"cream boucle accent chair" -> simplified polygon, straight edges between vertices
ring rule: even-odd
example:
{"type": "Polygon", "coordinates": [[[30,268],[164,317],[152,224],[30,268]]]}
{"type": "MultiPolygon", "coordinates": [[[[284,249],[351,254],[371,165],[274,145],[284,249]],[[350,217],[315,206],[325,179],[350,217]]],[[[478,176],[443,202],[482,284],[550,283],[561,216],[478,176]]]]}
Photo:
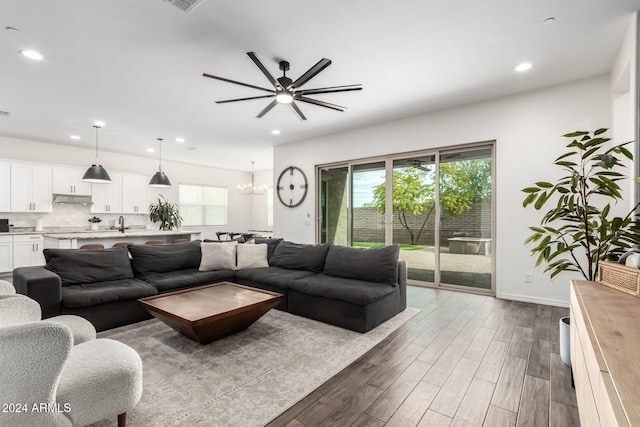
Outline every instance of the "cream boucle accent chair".
{"type": "Polygon", "coordinates": [[[0,282],[0,404],[13,405],[0,409],[0,426],[27,426],[31,427],[84,426],[118,415],[118,426],[126,426],[126,415],[139,401],[142,391],[142,362],[135,350],[120,342],[107,339],[95,339],[95,329],[87,320],[77,316],[61,316],[41,321],[41,309],[37,302],[23,295],[16,294],[0,282]]]}
{"type": "Polygon", "coordinates": [[[8,407],[8,412],[0,412],[0,426],[54,427],[85,426],[117,415],[119,427],[126,426],[126,412],[132,410],[139,400],[142,392],[142,363],[138,354],[125,344],[109,339],[97,339],[74,346],[70,329],[62,324],[45,320],[29,323],[0,327],[0,402],[19,406],[8,407]]]}
{"type": "MultiPolygon", "coordinates": [[[[4,280],[0,280],[0,326],[6,326],[23,323],[33,322],[41,320],[42,313],[40,305],[34,300],[26,296],[15,293],[15,289],[12,284],[4,280]]],[[[74,342],[76,345],[96,338],[96,331],[94,326],[87,320],[79,316],[71,315],[59,315],[46,320],[64,324],[71,329],[74,342]]]]}

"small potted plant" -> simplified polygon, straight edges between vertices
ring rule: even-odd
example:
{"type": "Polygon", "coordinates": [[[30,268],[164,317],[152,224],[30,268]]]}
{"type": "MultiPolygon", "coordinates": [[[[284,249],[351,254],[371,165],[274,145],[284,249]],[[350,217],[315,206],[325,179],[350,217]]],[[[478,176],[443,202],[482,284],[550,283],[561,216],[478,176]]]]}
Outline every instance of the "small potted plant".
{"type": "Polygon", "coordinates": [[[97,231],[99,228],[99,224],[102,220],[99,218],[95,216],[87,220],[90,222],[91,230],[93,231],[97,231]]]}
{"type": "Polygon", "coordinates": [[[157,202],[152,203],[149,207],[149,219],[155,223],[159,223],[159,230],[171,230],[179,228],[183,220],[180,214],[178,205],[169,201],[163,196],[159,195],[157,202]]]}

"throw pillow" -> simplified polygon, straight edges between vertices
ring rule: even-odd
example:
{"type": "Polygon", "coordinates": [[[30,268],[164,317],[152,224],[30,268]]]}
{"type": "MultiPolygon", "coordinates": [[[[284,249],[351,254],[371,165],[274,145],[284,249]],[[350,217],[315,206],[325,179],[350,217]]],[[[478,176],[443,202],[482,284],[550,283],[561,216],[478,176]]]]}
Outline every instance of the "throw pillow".
{"type": "Polygon", "coordinates": [[[329,275],[340,277],[394,285],[398,283],[398,268],[399,246],[396,244],[393,245],[376,248],[358,248],[335,245],[331,246],[326,257],[324,268],[324,272],[329,275]]]}
{"type": "Polygon", "coordinates": [[[46,263],[45,268],[55,273],[60,277],[63,286],[78,284],[125,279],[130,279],[134,277],[126,247],[113,248],[98,250],[64,249],[54,249],[48,248],[43,250],[46,263]]]}
{"type": "Polygon", "coordinates": [[[267,259],[268,248],[267,244],[246,244],[237,246],[237,269],[269,267],[267,259]]]}
{"type": "Polygon", "coordinates": [[[287,241],[283,241],[276,246],[274,253],[269,260],[269,265],[287,269],[312,271],[317,273],[322,272],[326,256],[330,245],[326,244],[310,245],[312,244],[299,244],[287,241]]]}
{"type": "Polygon", "coordinates": [[[179,270],[192,269],[198,268],[201,256],[200,251],[200,240],[195,240],[190,242],[178,245],[130,245],[128,248],[131,255],[131,265],[136,276],[152,273],[161,273],[179,270]]]}
{"type": "Polygon", "coordinates": [[[211,243],[201,242],[201,260],[199,268],[199,271],[224,270],[236,270],[236,254],[237,242],[211,243]]]}

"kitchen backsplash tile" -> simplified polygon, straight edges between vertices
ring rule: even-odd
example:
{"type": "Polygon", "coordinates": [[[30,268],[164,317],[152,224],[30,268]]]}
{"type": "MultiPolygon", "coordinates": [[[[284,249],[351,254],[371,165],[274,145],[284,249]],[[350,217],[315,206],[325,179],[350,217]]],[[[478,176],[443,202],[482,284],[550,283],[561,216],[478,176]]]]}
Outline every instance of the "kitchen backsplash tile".
{"type": "MultiPolygon", "coordinates": [[[[89,219],[96,216],[103,220],[99,223],[100,228],[113,226],[117,226],[119,214],[95,214],[90,212],[88,206],[69,204],[54,204],[51,213],[0,213],[0,218],[7,218],[14,227],[35,227],[37,219],[42,219],[44,228],[55,227],[90,227],[89,219]]],[[[147,214],[127,214],[122,216],[124,217],[126,226],[146,228],[152,226],[147,214]]]]}

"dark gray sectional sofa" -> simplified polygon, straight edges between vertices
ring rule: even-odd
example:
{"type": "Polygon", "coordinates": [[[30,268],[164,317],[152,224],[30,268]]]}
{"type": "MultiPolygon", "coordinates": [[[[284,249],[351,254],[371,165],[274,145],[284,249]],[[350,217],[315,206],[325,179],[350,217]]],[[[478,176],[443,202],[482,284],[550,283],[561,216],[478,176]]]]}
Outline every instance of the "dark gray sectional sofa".
{"type": "Polygon", "coordinates": [[[199,271],[201,255],[200,241],[171,245],[139,245],[99,250],[45,249],[46,266],[18,268],[14,270],[13,283],[18,293],[27,295],[40,303],[44,318],[64,314],[74,314],[87,318],[100,331],[148,319],[150,315],[139,306],[137,299],[149,296],[223,281],[227,281],[280,293],[285,296],[276,308],[299,315],[360,332],[368,331],[406,308],[406,264],[398,259],[398,246],[364,249],[327,244],[317,245],[298,244],[277,239],[258,239],[256,243],[267,243],[269,267],[199,271]]]}

